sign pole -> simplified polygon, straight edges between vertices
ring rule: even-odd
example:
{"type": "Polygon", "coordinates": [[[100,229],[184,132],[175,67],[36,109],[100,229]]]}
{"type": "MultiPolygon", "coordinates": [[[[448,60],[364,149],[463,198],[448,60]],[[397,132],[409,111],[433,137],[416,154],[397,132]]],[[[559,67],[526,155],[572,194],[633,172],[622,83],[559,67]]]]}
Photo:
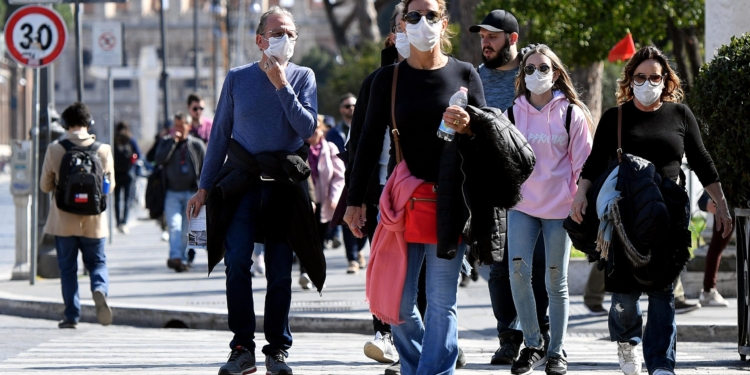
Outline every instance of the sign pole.
{"type": "MultiPolygon", "coordinates": [[[[114,112],[113,87],[113,82],[112,67],[107,67],[108,75],[108,119],[109,123],[110,145],[114,153],[115,144],[114,123],[113,116],[114,112]]],[[[108,193],[109,199],[109,244],[113,244],[113,235],[114,205],[117,198],[112,190],[108,193]]],[[[110,176],[113,180],[115,176],[110,176]]],[[[114,184],[118,184],[116,180],[114,184]]],[[[129,204],[126,201],[125,204],[129,204]]]]}
{"type": "Polygon", "coordinates": [[[38,223],[39,217],[38,209],[39,195],[39,169],[38,165],[39,161],[39,137],[40,133],[39,124],[39,90],[40,72],[37,67],[34,71],[33,101],[32,114],[32,134],[33,150],[32,173],[31,177],[32,185],[32,196],[31,209],[32,213],[30,266],[29,275],[29,284],[34,286],[37,272],[37,262],[39,243],[38,223]]]}
{"type": "Polygon", "coordinates": [[[77,102],[82,102],[83,84],[83,66],[81,45],[80,41],[81,37],[81,10],[80,2],[77,0],[75,2],[74,14],[75,26],[75,45],[76,67],[76,76],[77,98],[77,102]]]}

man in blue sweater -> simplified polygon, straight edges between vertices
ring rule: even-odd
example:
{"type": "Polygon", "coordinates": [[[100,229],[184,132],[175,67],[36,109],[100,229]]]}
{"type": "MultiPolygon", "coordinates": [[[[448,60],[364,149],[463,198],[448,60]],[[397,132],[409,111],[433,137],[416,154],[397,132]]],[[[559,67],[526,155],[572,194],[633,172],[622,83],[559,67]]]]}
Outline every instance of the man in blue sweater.
{"type": "MultiPolygon", "coordinates": [[[[297,37],[296,26],[291,13],[275,5],[261,16],[256,33],[256,45],[264,54],[260,61],[232,69],[225,79],[216,112],[198,192],[188,203],[188,211],[194,218],[203,204],[226,157],[230,138],[234,139],[251,154],[280,151],[294,152],[303,146],[303,140],[312,137],[317,125],[317,92],[314,74],[311,69],[289,63],[297,37]]],[[[225,250],[228,325],[234,336],[230,344],[231,352],[228,362],[220,368],[219,375],[249,374],[256,371],[254,332],[256,327],[252,290],[251,261],[254,242],[263,242],[254,225],[264,220],[259,215],[261,203],[273,195],[277,182],[261,180],[257,188],[245,194],[226,233],[225,250]]],[[[268,344],[262,348],[267,374],[292,374],[292,370],[284,361],[293,342],[288,322],[291,298],[291,277],[293,253],[287,242],[265,238],[265,257],[267,288],[264,319],[264,332],[268,344]]]]}

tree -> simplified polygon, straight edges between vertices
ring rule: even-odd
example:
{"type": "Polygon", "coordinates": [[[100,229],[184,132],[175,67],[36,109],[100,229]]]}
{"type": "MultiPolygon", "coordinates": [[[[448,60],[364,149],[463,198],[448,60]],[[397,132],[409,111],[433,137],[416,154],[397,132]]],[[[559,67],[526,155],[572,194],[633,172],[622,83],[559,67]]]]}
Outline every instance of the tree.
{"type": "MultiPolygon", "coordinates": [[[[703,23],[703,0],[603,0],[599,1],[577,0],[483,0],[476,11],[483,16],[493,9],[499,8],[508,10],[517,16],[521,30],[521,43],[544,43],[550,46],[566,65],[570,67],[575,80],[582,90],[582,96],[597,121],[601,110],[601,78],[603,70],[602,62],[606,57],[610,49],[630,30],[637,45],[649,45],[669,38],[667,31],[670,17],[678,29],[689,29],[682,35],[695,36],[703,23]]],[[[698,51],[697,38],[690,37],[690,46],[694,51],[698,51]]]]}
{"type": "Polygon", "coordinates": [[[461,3],[455,2],[455,4],[460,4],[460,6],[455,6],[450,8],[451,17],[452,21],[458,25],[458,36],[459,46],[457,55],[459,59],[470,63],[477,67],[482,61],[482,55],[480,39],[477,34],[469,33],[469,28],[473,25],[477,23],[477,7],[481,0],[462,0],[461,3]]]}
{"type": "Polygon", "coordinates": [[[390,0],[379,0],[374,2],[371,0],[323,0],[326,13],[337,47],[340,51],[350,47],[358,47],[370,43],[376,43],[380,41],[381,35],[377,22],[377,18],[378,12],[391,2],[390,0]],[[350,27],[355,20],[359,25],[359,39],[355,42],[347,37],[350,27]],[[343,18],[337,17],[336,10],[340,7],[351,3],[355,4],[343,18]]]}

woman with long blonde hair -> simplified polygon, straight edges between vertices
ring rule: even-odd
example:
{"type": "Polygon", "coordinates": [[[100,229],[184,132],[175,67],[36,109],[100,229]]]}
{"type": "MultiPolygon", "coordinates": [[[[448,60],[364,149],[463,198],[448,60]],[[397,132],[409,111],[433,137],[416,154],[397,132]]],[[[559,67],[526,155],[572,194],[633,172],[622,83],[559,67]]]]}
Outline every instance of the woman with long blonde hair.
{"type": "Polygon", "coordinates": [[[529,142],[537,158],[534,170],[521,189],[523,200],[508,212],[508,242],[511,289],[524,337],[525,347],[511,369],[512,374],[529,374],[547,359],[546,373],[556,375],[567,374],[567,362],[563,350],[563,341],[566,333],[569,305],[567,279],[567,266],[570,253],[571,242],[562,224],[569,213],[577,189],[576,180],[591,149],[592,139],[590,133],[592,121],[588,110],[578,97],[565,67],[556,55],[548,46],[540,44],[529,48],[523,57],[520,73],[516,81],[516,100],[507,113],[529,142]],[[545,344],[536,317],[536,309],[531,282],[533,251],[541,231],[544,237],[546,260],[546,284],[549,297],[550,342],[545,344]]]}

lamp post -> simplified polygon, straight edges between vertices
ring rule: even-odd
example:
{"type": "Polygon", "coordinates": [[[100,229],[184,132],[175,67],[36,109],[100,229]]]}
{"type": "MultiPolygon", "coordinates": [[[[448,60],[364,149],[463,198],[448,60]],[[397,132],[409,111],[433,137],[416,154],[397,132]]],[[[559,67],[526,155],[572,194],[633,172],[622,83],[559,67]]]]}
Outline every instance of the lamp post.
{"type": "Polygon", "coordinates": [[[161,80],[163,93],[164,127],[168,126],[170,113],[169,104],[169,83],[168,81],[169,75],[167,71],[167,50],[166,39],[165,16],[166,7],[168,10],[169,0],[161,0],[160,15],[161,42],[162,50],[162,65],[161,80]]]}
{"type": "Polygon", "coordinates": [[[197,93],[199,89],[199,78],[200,80],[199,71],[199,64],[198,43],[199,15],[199,10],[198,8],[199,4],[198,0],[193,0],[193,19],[194,27],[193,34],[194,42],[193,46],[194,50],[194,91],[197,93]]]}

